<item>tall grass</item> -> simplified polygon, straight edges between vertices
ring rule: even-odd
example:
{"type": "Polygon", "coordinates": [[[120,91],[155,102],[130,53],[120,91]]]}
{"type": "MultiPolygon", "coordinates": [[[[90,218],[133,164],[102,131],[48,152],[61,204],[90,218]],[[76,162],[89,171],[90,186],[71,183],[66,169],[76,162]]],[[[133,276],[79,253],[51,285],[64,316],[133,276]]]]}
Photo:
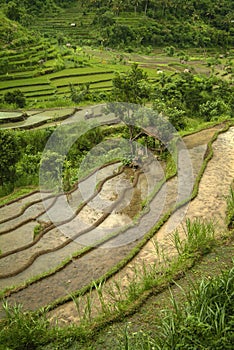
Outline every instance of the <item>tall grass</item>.
{"type": "Polygon", "coordinates": [[[45,342],[47,334],[49,327],[49,322],[44,315],[40,315],[37,313],[23,312],[21,305],[10,306],[6,301],[3,304],[3,308],[5,312],[5,319],[0,324],[0,349],[3,350],[9,349],[14,350],[26,350],[37,349],[37,347],[45,342]]]}
{"type": "Polygon", "coordinates": [[[230,188],[230,190],[229,194],[226,199],[227,205],[227,224],[230,229],[233,228],[234,228],[234,189],[232,188],[230,188]]]}
{"type": "Polygon", "coordinates": [[[214,233],[215,233],[214,224],[211,222],[205,222],[198,219],[194,220],[193,222],[189,219],[186,220],[186,225],[184,229],[185,238],[183,240],[177,230],[174,234],[173,237],[174,244],[180,256],[190,256],[196,254],[200,254],[200,255],[208,253],[215,244],[215,240],[214,233]]]}
{"type": "Polygon", "coordinates": [[[233,331],[234,327],[234,266],[213,279],[203,279],[199,285],[193,285],[191,291],[185,294],[185,299],[183,304],[179,304],[173,295],[171,299],[173,308],[170,310],[163,310],[158,321],[158,330],[156,334],[149,336],[149,334],[141,332],[131,333],[125,330],[119,349],[130,349],[134,350],[143,349],[158,349],[162,350],[185,349],[224,350],[233,349],[234,335],[233,331]]]}
{"type": "Polygon", "coordinates": [[[140,264],[135,264],[129,269],[124,282],[116,279],[107,286],[103,283],[99,284],[94,283],[92,287],[96,293],[87,293],[85,298],[80,297],[74,300],[81,323],[89,321],[92,322],[97,322],[97,316],[99,320],[111,315],[116,317],[124,313],[136,303],[145,295],[156,288],[160,288],[160,285],[166,285],[177,273],[191,265],[188,260],[192,259],[192,261],[203,254],[208,253],[215,244],[214,229],[214,225],[209,222],[203,222],[197,219],[193,222],[187,219],[186,224],[184,238],[182,239],[177,230],[173,236],[173,242],[175,247],[179,254],[170,259],[164,255],[163,249],[155,242],[153,242],[155,253],[155,262],[148,264],[144,261],[140,264]],[[96,310],[93,312],[94,306],[96,310]],[[82,308],[81,304],[82,299],[82,308]]]}

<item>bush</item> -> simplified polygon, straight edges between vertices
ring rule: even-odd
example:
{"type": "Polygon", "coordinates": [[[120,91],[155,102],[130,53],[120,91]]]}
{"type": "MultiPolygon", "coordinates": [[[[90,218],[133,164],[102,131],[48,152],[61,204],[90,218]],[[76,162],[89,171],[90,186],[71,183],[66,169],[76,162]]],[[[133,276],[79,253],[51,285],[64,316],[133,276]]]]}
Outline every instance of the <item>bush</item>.
{"type": "Polygon", "coordinates": [[[219,99],[215,100],[217,101],[208,101],[200,105],[199,110],[200,108],[200,114],[202,118],[204,118],[205,121],[209,121],[213,119],[217,118],[226,113],[229,113],[229,107],[223,100],[219,99]]]}
{"type": "Polygon", "coordinates": [[[16,89],[11,92],[10,91],[5,93],[4,96],[4,101],[9,104],[16,104],[16,106],[20,108],[24,108],[26,104],[26,99],[22,91],[18,89],[16,89]]]}

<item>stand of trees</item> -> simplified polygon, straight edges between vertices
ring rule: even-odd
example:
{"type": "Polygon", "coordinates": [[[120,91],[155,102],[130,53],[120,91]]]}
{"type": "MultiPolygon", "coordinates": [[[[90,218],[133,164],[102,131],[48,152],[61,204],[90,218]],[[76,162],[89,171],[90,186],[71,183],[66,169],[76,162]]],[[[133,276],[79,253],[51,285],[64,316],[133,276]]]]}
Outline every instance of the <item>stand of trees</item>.
{"type": "Polygon", "coordinates": [[[96,13],[92,24],[96,27],[97,39],[97,43],[101,43],[105,46],[115,47],[123,45],[130,45],[134,46],[145,45],[161,46],[166,44],[171,44],[183,47],[231,46],[234,42],[234,27],[233,23],[234,15],[234,2],[231,0],[199,0],[195,1],[169,0],[106,0],[102,1],[98,0],[77,1],[71,0],[9,0],[0,0],[1,8],[9,19],[17,21],[24,25],[28,25],[32,20],[32,16],[37,16],[44,13],[54,13],[64,7],[75,6],[80,6],[80,10],[85,15],[89,12],[96,13]],[[124,24],[118,23],[117,19],[126,13],[139,14],[146,16],[135,25],[130,23],[124,24]]]}
{"type": "Polygon", "coordinates": [[[173,75],[167,75],[162,72],[155,82],[150,83],[146,74],[134,64],[129,72],[121,74],[117,73],[113,80],[112,100],[115,101],[131,103],[142,105],[149,101],[152,103],[154,109],[158,112],[166,116],[172,125],[178,129],[182,129],[186,127],[187,123],[190,119],[199,119],[202,121],[214,121],[220,118],[232,118],[234,114],[234,96],[232,83],[219,78],[213,75],[208,76],[195,75],[189,72],[184,72],[173,75]]]}

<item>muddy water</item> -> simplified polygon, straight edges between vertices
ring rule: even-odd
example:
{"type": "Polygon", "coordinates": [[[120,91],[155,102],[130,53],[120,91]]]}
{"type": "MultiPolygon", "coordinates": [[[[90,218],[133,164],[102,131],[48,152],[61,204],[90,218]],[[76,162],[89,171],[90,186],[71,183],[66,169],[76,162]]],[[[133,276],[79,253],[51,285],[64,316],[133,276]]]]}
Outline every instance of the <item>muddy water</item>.
{"type": "Polygon", "coordinates": [[[28,220],[33,217],[35,217],[39,215],[44,211],[45,211],[45,207],[48,207],[52,205],[54,201],[54,198],[50,198],[46,200],[44,205],[42,202],[40,202],[33,204],[26,209],[21,215],[15,218],[9,220],[1,224],[0,225],[0,235],[3,231],[4,232],[7,230],[12,230],[17,227],[17,226],[23,222],[28,220]]]}
{"type": "MultiPolygon", "coordinates": [[[[57,298],[58,298],[89,283],[92,279],[97,278],[106,272],[126,255],[143,235],[169,208],[175,204],[177,197],[177,178],[175,177],[165,185],[151,203],[149,212],[139,222],[137,227],[130,228],[123,234],[118,236],[118,238],[109,241],[106,247],[98,248],[80,259],[75,259],[61,271],[49,277],[31,285],[26,289],[14,294],[8,298],[9,302],[20,302],[24,304],[25,309],[34,309],[38,307],[43,306],[57,298]]],[[[42,264],[47,269],[53,267],[53,260],[61,262],[61,260],[69,255],[70,251],[68,246],[66,249],[39,257],[35,263],[28,269],[15,278],[2,280],[5,285],[17,284],[29,277],[41,272],[39,265],[42,264]]],[[[158,180],[162,179],[162,172],[156,171],[154,164],[151,168],[148,164],[148,168],[147,181],[143,176],[139,182],[141,187],[144,191],[144,193],[148,193],[147,186],[152,189],[155,185],[155,181],[154,177],[157,173],[158,180]]],[[[201,167],[206,146],[198,146],[190,150],[190,155],[193,165],[195,176],[201,167]]],[[[101,194],[108,197],[107,191],[101,194]]],[[[72,251],[77,250],[77,244],[72,251]]],[[[111,191],[113,198],[116,196],[111,191]]],[[[96,231],[91,231],[93,235],[96,231]]],[[[109,192],[110,188],[107,186],[109,192]]]]}
{"type": "MultiPolygon", "coordinates": [[[[84,211],[83,217],[79,215],[71,221],[57,228],[51,230],[44,235],[37,244],[29,248],[2,258],[0,261],[1,267],[7,269],[7,273],[16,273],[17,270],[25,268],[25,271],[17,274],[9,278],[0,278],[0,285],[1,288],[11,285],[19,284],[24,280],[32,277],[32,270],[36,274],[42,273],[58,266],[60,262],[73,253],[81,250],[84,246],[84,242],[77,240],[77,242],[68,244],[65,248],[46,254],[44,251],[42,256],[38,257],[37,254],[47,249],[50,250],[58,247],[62,244],[67,241],[67,238],[71,237],[86,228],[90,228],[90,234],[92,238],[88,243],[88,245],[92,245],[96,240],[102,238],[98,232],[98,229],[92,229],[92,222],[97,220],[101,214],[101,213],[91,207],[97,207],[96,198],[91,201],[89,206],[85,206],[83,211],[81,209],[81,215],[84,211]],[[28,268],[26,268],[29,261],[31,261],[32,257],[34,257],[34,263],[28,268]],[[89,220],[86,224],[84,218],[87,219],[89,212],[89,220]]],[[[119,217],[112,217],[112,221],[113,227],[118,226],[122,227],[125,223],[122,216],[120,214],[119,217]]],[[[114,178],[116,183],[126,179],[126,174],[124,173],[109,180],[112,184],[114,178]]],[[[122,190],[118,185],[118,191],[124,190],[124,186],[122,186],[122,190]]],[[[104,188],[99,194],[103,197],[104,188]]]]}
{"type": "MultiPolygon", "coordinates": [[[[227,131],[227,132],[220,135],[213,145],[214,155],[208,164],[204,174],[200,182],[198,194],[194,200],[189,203],[186,207],[178,210],[173,214],[167,222],[157,233],[155,238],[160,245],[165,254],[169,256],[176,253],[171,241],[171,234],[176,228],[182,237],[184,233],[183,229],[186,223],[186,219],[194,220],[198,218],[210,221],[214,223],[216,232],[216,236],[226,230],[226,197],[228,194],[234,178],[234,126],[227,131]],[[183,215],[185,211],[187,215],[183,215]]],[[[127,268],[132,268],[134,264],[139,264],[142,260],[148,263],[152,263],[156,261],[156,255],[154,246],[150,240],[130,265],[127,268]]]]}
{"type": "Polygon", "coordinates": [[[0,248],[2,253],[4,253],[20,247],[29,243],[33,241],[33,230],[37,223],[36,221],[31,221],[23,226],[18,228],[15,230],[13,230],[6,235],[0,235],[0,248]]]}
{"type": "Polygon", "coordinates": [[[17,215],[15,214],[20,214],[25,205],[34,201],[40,200],[41,199],[41,195],[40,193],[36,193],[19,200],[18,201],[8,205],[6,205],[0,208],[0,221],[7,219],[11,219],[11,217],[17,215]]]}
{"type": "MultiPolygon", "coordinates": [[[[38,243],[22,251],[10,255],[6,257],[1,258],[0,262],[1,270],[5,273],[13,273],[27,266],[28,261],[33,257],[38,259],[38,262],[38,263],[28,270],[28,276],[26,270],[23,274],[26,279],[31,278],[31,270],[34,269],[36,273],[41,273],[46,271],[51,268],[55,268],[61,261],[61,257],[62,255],[62,260],[67,256],[75,251],[79,250],[83,247],[71,244],[70,244],[65,248],[63,253],[57,252],[55,254],[50,264],[43,262],[47,259],[40,259],[37,256],[41,251],[50,250],[57,247],[66,242],[69,237],[77,233],[78,229],[85,228],[75,219],[64,225],[60,229],[56,228],[48,232],[40,239],[38,243]]],[[[0,241],[3,247],[2,252],[8,252],[16,248],[21,247],[25,244],[32,242],[33,230],[37,222],[33,221],[24,225],[17,230],[13,230],[7,234],[0,236],[0,241]],[[21,241],[20,240],[23,231],[24,234],[21,241]],[[14,241],[14,234],[16,238],[14,241]]],[[[77,197],[81,199],[82,198],[93,194],[96,190],[96,184],[104,179],[115,171],[120,163],[116,163],[99,170],[99,171],[88,178],[86,186],[81,186],[83,197],[81,195],[79,189],[72,193],[72,206],[77,208],[81,202],[74,204],[77,197]]],[[[42,215],[38,221],[43,223],[46,222],[46,217],[51,220],[51,218],[56,219],[60,221],[66,219],[66,215],[63,214],[67,209],[68,205],[66,201],[64,206],[64,196],[60,196],[56,200],[55,204],[47,211],[46,215],[42,215]]],[[[42,207],[42,203],[38,203],[29,207],[18,219],[22,218],[22,221],[25,220],[25,215],[27,211],[34,214],[39,205],[42,207]]],[[[17,284],[22,281],[22,273],[8,280],[7,285],[12,284],[17,284]]],[[[44,203],[47,207],[53,202],[53,198],[49,200],[45,199],[44,203]]],[[[0,279],[0,287],[6,287],[5,279],[0,279]]],[[[1,224],[8,228],[8,223],[13,220],[1,224]]],[[[73,216],[74,212],[69,208],[69,214],[73,216]]]]}
{"type": "MultiPolygon", "coordinates": [[[[127,235],[120,235],[116,241],[109,242],[108,248],[98,248],[94,250],[89,254],[80,259],[76,259],[64,269],[52,276],[48,278],[31,285],[26,289],[14,294],[9,298],[9,302],[19,302],[23,303],[26,309],[34,309],[44,305],[52,301],[56,298],[63,296],[68,292],[79,288],[90,282],[93,279],[98,277],[107,271],[127,254],[135,244],[135,240],[141,237],[146,231],[150,225],[155,224],[155,219],[161,217],[166,210],[176,202],[177,192],[177,179],[173,178],[161,190],[159,195],[152,201],[150,215],[143,217],[138,226],[141,229],[131,228],[127,235]],[[163,196],[165,204],[162,207],[162,196],[163,196]],[[112,249],[109,249],[112,244],[112,249]]],[[[206,148],[204,144],[204,147],[199,146],[191,149],[190,152],[194,170],[194,175],[198,174],[206,148]]],[[[49,254],[39,258],[42,260],[46,259],[46,265],[52,260],[49,254]]],[[[35,275],[36,264],[31,266],[32,272],[35,275]]],[[[196,135],[196,141],[199,137],[199,134],[196,135]]],[[[195,136],[190,136],[191,139],[195,136]]]]}
{"type": "MultiPolygon", "coordinates": [[[[225,228],[225,217],[226,203],[225,196],[229,193],[229,189],[234,177],[234,127],[227,132],[220,135],[217,141],[213,144],[214,154],[213,158],[211,159],[201,180],[197,197],[186,207],[186,215],[184,215],[184,208],[177,210],[171,217],[166,224],[162,226],[153,239],[149,241],[135,258],[109,281],[107,283],[107,288],[114,279],[122,283],[122,288],[127,283],[129,277],[137,266],[142,266],[143,260],[146,265],[156,263],[158,258],[153,241],[156,240],[167,258],[176,253],[171,241],[171,233],[176,227],[183,238],[183,229],[186,219],[192,219],[201,218],[210,219],[217,223],[216,230],[217,234],[225,228]]],[[[58,318],[62,324],[78,320],[77,312],[73,302],[69,302],[51,312],[50,316],[58,318]]],[[[191,138],[192,143],[198,141],[191,138]]]]}

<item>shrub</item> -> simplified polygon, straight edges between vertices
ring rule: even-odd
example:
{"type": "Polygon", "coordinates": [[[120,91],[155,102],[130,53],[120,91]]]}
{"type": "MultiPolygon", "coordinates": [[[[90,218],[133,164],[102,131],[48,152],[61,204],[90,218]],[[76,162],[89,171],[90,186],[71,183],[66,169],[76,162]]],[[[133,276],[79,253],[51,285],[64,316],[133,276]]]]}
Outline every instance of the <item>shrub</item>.
{"type": "Polygon", "coordinates": [[[45,340],[45,336],[47,331],[49,327],[49,322],[46,318],[45,315],[41,316],[37,313],[23,313],[21,305],[9,306],[7,302],[3,302],[3,306],[6,316],[6,320],[0,324],[0,344],[2,344],[2,349],[20,350],[24,349],[25,350],[36,349],[39,344],[43,344],[45,340]]]}
{"type": "Polygon", "coordinates": [[[7,92],[4,95],[4,101],[9,104],[16,104],[17,107],[21,108],[25,107],[26,103],[26,99],[22,91],[18,89],[15,89],[15,90],[7,92]]]}

